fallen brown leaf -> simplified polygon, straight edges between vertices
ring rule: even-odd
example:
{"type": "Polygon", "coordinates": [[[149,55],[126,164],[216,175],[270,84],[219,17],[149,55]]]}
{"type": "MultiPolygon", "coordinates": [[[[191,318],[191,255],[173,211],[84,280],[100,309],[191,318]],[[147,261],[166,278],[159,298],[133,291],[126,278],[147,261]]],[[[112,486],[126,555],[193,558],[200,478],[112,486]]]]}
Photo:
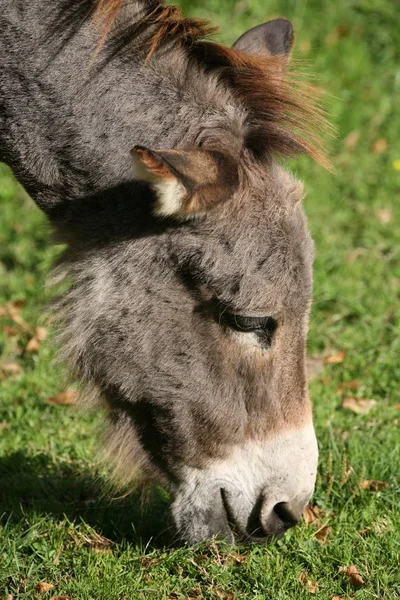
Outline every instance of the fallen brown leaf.
{"type": "Polygon", "coordinates": [[[237,564],[241,564],[242,563],[246,560],[246,556],[238,554],[239,553],[233,552],[229,555],[237,564]]]}
{"type": "Polygon", "coordinates": [[[345,351],[342,350],[337,353],[336,354],[325,357],[324,362],[324,364],[333,364],[342,363],[344,360],[346,355],[345,351]]]}
{"type": "Polygon", "coordinates": [[[48,398],[48,402],[53,405],[72,405],[76,403],[78,399],[79,395],[76,390],[66,390],[61,392],[55,396],[48,398]]]}
{"type": "Polygon", "coordinates": [[[354,599],[354,595],[350,595],[352,596],[345,598],[347,597],[336,595],[334,596],[333,596],[331,600],[347,600],[347,598],[351,598],[349,599],[352,600],[354,599]]]}
{"type": "Polygon", "coordinates": [[[4,421],[2,422],[0,422],[0,431],[4,431],[8,429],[9,429],[10,426],[8,422],[4,421]]]}
{"type": "Polygon", "coordinates": [[[388,483],[383,481],[373,480],[364,480],[360,485],[361,490],[366,490],[374,492],[379,491],[388,487],[388,483]]]}
{"type": "Polygon", "coordinates": [[[377,406],[377,402],[373,399],[369,400],[365,399],[349,398],[345,397],[347,398],[343,398],[341,405],[342,407],[350,410],[358,414],[365,414],[369,413],[371,409],[375,408],[377,406]]]}
{"type": "Polygon", "coordinates": [[[308,588],[308,590],[311,594],[315,594],[318,586],[318,584],[316,581],[312,581],[307,577],[306,573],[301,573],[298,577],[299,581],[306,587],[308,588]]]}
{"type": "Polygon", "coordinates": [[[386,209],[382,209],[378,210],[375,211],[375,215],[379,222],[384,225],[387,225],[393,221],[393,214],[391,210],[387,208],[386,209]]]}
{"type": "Polygon", "coordinates": [[[26,300],[20,299],[11,303],[11,304],[14,308],[19,309],[24,308],[22,307],[26,306],[26,300]]]}
{"type": "Polygon", "coordinates": [[[36,353],[39,351],[40,347],[40,343],[39,339],[35,336],[34,335],[29,341],[26,347],[26,351],[30,353],[36,353]]]}
{"type": "Polygon", "coordinates": [[[48,591],[54,588],[54,584],[41,581],[43,582],[39,582],[35,587],[35,590],[39,593],[43,593],[48,591]]]}
{"type": "Polygon", "coordinates": [[[349,389],[354,390],[358,389],[360,385],[359,381],[355,380],[352,380],[352,381],[340,383],[337,389],[337,391],[340,391],[344,389],[349,389]]]}
{"type": "Polygon", "coordinates": [[[28,330],[30,329],[29,325],[27,324],[20,314],[21,309],[21,305],[20,304],[19,306],[18,301],[8,305],[6,308],[9,316],[13,321],[23,329],[27,331],[28,330]]]}
{"type": "Polygon", "coordinates": [[[376,140],[371,149],[371,152],[375,154],[379,154],[385,151],[388,145],[386,139],[382,138],[380,138],[376,140]]]}
{"type": "Polygon", "coordinates": [[[48,332],[46,328],[45,327],[37,326],[35,329],[35,334],[38,340],[41,341],[45,340],[47,338],[48,334],[48,332]]]}
{"type": "Polygon", "coordinates": [[[7,338],[14,337],[17,335],[18,335],[19,331],[17,327],[15,326],[5,326],[3,329],[3,331],[5,335],[7,338]]]}
{"type": "Polygon", "coordinates": [[[321,545],[327,545],[329,541],[329,535],[330,535],[332,531],[332,527],[330,526],[324,526],[316,532],[315,537],[321,545]]]}
{"type": "Polygon", "coordinates": [[[348,134],[344,140],[344,146],[349,150],[354,150],[357,145],[359,141],[360,137],[360,133],[358,130],[354,130],[348,134]]]}
{"type": "Polygon", "coordinates": [[[355,565],[351,565],[350,567],[342,567],[339,569],[341,572],[345,572],[349,580],[349,583],[354,587],[359,587],[366,584],[362,578],[359,574],[355,565]]]}
{"type": "Polygon", "coordinates": [[[12,594],[8,594],[7,599],[8,600],[13,600],[13,595],[12,594]]]}
{"type": "Polygon", "coordinates": [[[54,596],[49,600],[75,600],[77,599],[69,596],[63,595],[56,595],[58,596],[54,596]]]}
{"type": "Polygon", "coordinates": [[[313,507],[310,504],[306,506],[306,507],[303,511],[303,517],[306,524],[307,525],[309,525],[314,522],[318,519],[318,516],[313,507]]]}
{"type": "Polygon", "coordinates": [[[0,369],[7,374],[19,374],[23,371],[22,370],[21,366],[16,363],[2,363],[4,364],[0,365],[0,369]]]}
{"type": "Polygon", "coordinates": [[[398,405],[395,405],[392,407],[396,410],[400,410],[400,404],[396,404],[398,405]]]}
{"type": "Polygon", "coordinates": [[[310,581],[309,580],[308,585],[307,583],[308,589],[311,594],[315,594],[318,587],[318,583],[315,581],[314,582],[310,581]]]}

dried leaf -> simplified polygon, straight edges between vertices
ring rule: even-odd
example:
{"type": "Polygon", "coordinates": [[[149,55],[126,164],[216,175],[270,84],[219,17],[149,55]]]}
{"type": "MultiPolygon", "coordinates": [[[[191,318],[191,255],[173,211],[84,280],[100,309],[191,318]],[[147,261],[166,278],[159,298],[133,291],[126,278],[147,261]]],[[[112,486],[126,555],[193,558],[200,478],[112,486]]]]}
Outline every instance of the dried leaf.
{"type": "Polygon", "coordinates": [[[301,573],[298,577],[299,580],[306,588],[307,586],[308,590],[311,594],[315,594],[318,586],[318,582],[309,580],[306,574],[307,573],[301,573]]]}
{"type": "Polygon", "coordinates": [[[349,579],[350,584],[354,587],[359,587],[363,585],[365,585],[365,583],[362,578],[359,574],[356,567],[352,565],[347,569],[346,574],[349,579]]]}
{"type": "Polygon", "coordinates": [[[63,595],[56,595],[58,596],[54,596],[49,600],[76,600],[78,599],[69,596],[63,595]]]}
{"type": "Polygon", "coordinates": [[[318,587],[318,583],[316,581],[312,582],[313,581],[308,581],[307,585],[308,589],[311,594],[315,594],[318,587]]]}
{"type": "Polygon", "coordinates": [[[337,391],[340,391],[344,389],[349,389],[354,390],[358,389],[360,385],[359,381],[355,380],[354,380],[347,382],[343,382],[338,386],[337,391]]]}
{"type": "Polygon", "coordinates": [[[20,309],[26,306],[26,300],[20,299],[11,303],[11,305],[17,309],[20,309]]]}
{"type": "Polygon", "coordinates": [[[6,337],[10,338],[11,337],[15,337],[17,334],[18,336],[19,330],[14,326],[5,326],[3,329],[3,331],[6,337]]]}
{"type": "Polygon", "coordinates": [[[397,404],[393,406],[393,409],[396,410],[400,410],[400,404],[397,404]]]}
{"type": "Polygon", "coordinates": [[[380,138],[376,140],[371,149],[371,152],[375,154],[379,154],[385,151],[388,145],[386,139],[382,138],[380,138]]]}
{"type": "Polygon", "coordinates": [[[40,343],[39,339],[35,336],[32,338],[31,338],[26,347],[26,351],[30,353],[36,353],[39,351],[40,347],[40,343]]]}
{"type": "Polygon", "coordinates": [[[4,373],[9,374],[19,374],[23,371],[22,370],[21,366],[16,363],[3,363],[0,367],[0,368],[4,373]]]}
{"type": "Polygon", "coordinates": [[[43,582],[39,582],[35,587],[35,590],[39,593],[43,593],[48,591],[54,588],[54,584],[45,582],[41,581],[43,582]]]}
{"type": "Polygon", "coordinates": [[[358,414],[367,414],[372,409],[377,406],[377,402],[374,400],[361,399],[353,398],[344,398],[341,404],[342,408],[348,409],[358,414]]]}
{"type": "Polygon", "coordinates": [[[381,224],[386,225],[392,222],[393,220],[393,212],[388,208],[382,208],[384,209],[379,209],[375,211],[375,215],[378,220],[381,224]]]}
{"type": "Polygon", "coordinates": [[[41,341],[45,340],[47,338],[48,334],[47,328],[39,326],[35,328],[35,334],[38,340],[41,341]]]}
{"type": "Polygon", "coordinates": [[[332,527],[330,526],[324,526],[316,532],[315,537],[321,544],[322,545],[327,545],[329,541],[328,538],[332,531],[332,527]]]}
{"type": "Polygon", "coordinates": [[[344,140],[344,146],[349,150],[354,150],[357,145],[359,141],[360,136],[360,132],[358,130],[354,130],[348,134],[344,140]]]}
{"type": "Polygon", "coordinates": [[[9,429],[10,426],[8,422],[4,421],[2,422],[0,422],[0,431],[4,431],[8,429],[9,429]]]}
{"type": "Polygon", "coordinates": [[[309,503],[303,511],[303,517],[306,524],[307,525],[309,525],[314,522],[318,519],[318,516],[313,508],[309,503]]]}
{"type": "Polygon", "coordinates": [[[346,355],[345,351],[342,350],[337,353],[336,354],[325,357],[324,362],[324,364],[333,364],[342,363],[344,360],[346,355]]]}
{"type": "Polygon", "coordinates": [[[233,552],[229,555],[236,563],[240,564],[242,563],[246,560],[246,556],[238,554],[239,553],[233,552]]]}
{"type": "Polygon", "coordinates": [[[375,492],[379,491],[388,487],[388,483],[383,481],[373,480],[364,480],[360,485],[361,490],[366,490],[370,491],[375,492]]]}
{"type": "Polygon", "coordinates": [[[7,599],[8,600],[13,600],[13,595],[12,594],[8,594],[7,599]]]}
{"type": "Polygon", "coordinates": [[[10,318],[18,325],[23,329],[26,331],[30,329],[29,325],[27,324],[21,316],[20,313],[21,306],[16,302],[14,302],[7,306],[7,311],[10,318]]]}
{"type": "Polygon", "coordinates": [[[72,405],[76,403],[78,399],[79,395],[77,391],[72,389],[61,392],[55,396],[48,398],[48,402],[53,405],[72,405]]]}

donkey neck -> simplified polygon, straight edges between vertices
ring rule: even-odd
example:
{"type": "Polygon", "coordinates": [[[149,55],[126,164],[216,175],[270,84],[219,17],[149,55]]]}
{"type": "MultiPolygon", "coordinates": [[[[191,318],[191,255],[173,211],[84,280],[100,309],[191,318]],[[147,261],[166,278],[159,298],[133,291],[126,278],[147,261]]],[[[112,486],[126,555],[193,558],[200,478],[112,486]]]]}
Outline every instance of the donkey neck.
{"type": "MultiPolygon", "coordinates": [[[[193,86],[187,81],[188,92],[183,100],[183,82],[187,80],[188,61],[183,52],[166,46],[147,65],[142,55],[135,53],[132,45],[140,43],[140,33],[132,40],[132,25],[158,3],[150,0],[137,1],[127,6],[118,17],[115,27],[120,26],[125,18],[129,25],[125,40],[123,34],[118,37],[118,46],[107,41],[101,53],[95,56],[100,34],[90,17],[93,7],[93,0],[60,0],[51,3],[46,0],[6,0],[0,21],[0,160],[7,162],[39,206],[50,214],[55,207],[131,180],[130,149],[136,144],[157,147],[175,147],[182,143],[191,143],[208,105],[213,103],[210,84],[201,95],[194,88],[200,84],[193,75],[193,86]]],[[[217,103],[225,107],[226,101],[220,98],[217,103]]]]}

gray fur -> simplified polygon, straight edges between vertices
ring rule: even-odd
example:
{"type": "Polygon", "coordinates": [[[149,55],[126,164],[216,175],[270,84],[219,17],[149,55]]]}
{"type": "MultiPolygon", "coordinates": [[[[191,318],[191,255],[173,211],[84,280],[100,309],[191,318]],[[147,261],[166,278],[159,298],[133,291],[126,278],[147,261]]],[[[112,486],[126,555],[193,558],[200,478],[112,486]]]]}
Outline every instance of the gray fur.
{"type": "MultiPolygon", "coordinates": [[[[190,469],[205,469],[216,460],[222,460],[247,440],[271,440],[280,433],[309,426],[311,419],[304,363],[308,315],[311,301],[313,250],[301,204],[302,186],[276,165],[259,163],[244,146],[245,109],[215,75],[190,62],[184,50],[174,52],[173,61],[167,44],[148,63],[128,45],[108,43],[94,60],[98,32],[88,18],[93,4],[88,0],[0,0],[0,159],[8,163],[41,209],[48,214],[59,238],[69,245],[59,270],[74,281],[68,293],[60,300],[59,311],[63,322],[62,353],[83,380],[93,385],[110,410],[110,443],[123,479],[131,479],[138,463],[144,472],[168,487],[177,498],[186,484],[185,475],[190,469]],[[132,181],[130,151],[135,144],[157,149],[194,147],[207,141],[236,152],[239,157],[239,186],[230,201],[209,211],[205,216],[181,222],[156,219],[151,212],[156,198],[147,184],[132,181]],[[274,316],[278,323],[271,350],[249,355],[220,319],[226,309],[239,315],[274,316]]],[[[180,534],[190,541],[220,533],[226,534],[226,526],[215,525],[213,505],[188,518],[179,514],[180,534]]],[[[147,2],[135,2],[127,10],[140,11],[147,2]]]]}

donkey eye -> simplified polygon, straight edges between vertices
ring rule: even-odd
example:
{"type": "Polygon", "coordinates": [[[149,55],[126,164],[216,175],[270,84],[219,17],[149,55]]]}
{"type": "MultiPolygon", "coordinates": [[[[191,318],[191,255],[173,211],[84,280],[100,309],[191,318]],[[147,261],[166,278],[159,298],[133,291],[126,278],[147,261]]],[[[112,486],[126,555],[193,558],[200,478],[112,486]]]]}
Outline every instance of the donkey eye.
{"type": "Polygon", "coordinates": [[[262,341],[270,345],[277,326],[277,322],[272,316],[262,317],[252,317],[235,314],[227,311],[223,311],[220,316],[220,322],[235,331],[247,333],[255,333],[262,338],[262,341]]]}

